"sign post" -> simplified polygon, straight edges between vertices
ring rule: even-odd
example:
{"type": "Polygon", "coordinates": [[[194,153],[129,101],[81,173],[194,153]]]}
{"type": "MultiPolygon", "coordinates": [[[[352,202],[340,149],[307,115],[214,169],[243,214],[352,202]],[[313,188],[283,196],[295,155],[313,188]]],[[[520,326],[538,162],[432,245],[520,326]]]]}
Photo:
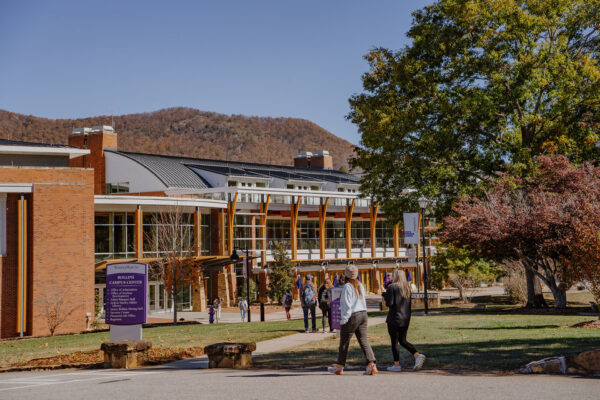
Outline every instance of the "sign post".
{"type": "Polygon", "coordinates": [[[147,284],[147,264],[141,263],[117,263],[107,265],[106,276],[106,323],[110,325],[110,341],[131,340],[142,340],[142,324],[146,322],[147,284]]]}

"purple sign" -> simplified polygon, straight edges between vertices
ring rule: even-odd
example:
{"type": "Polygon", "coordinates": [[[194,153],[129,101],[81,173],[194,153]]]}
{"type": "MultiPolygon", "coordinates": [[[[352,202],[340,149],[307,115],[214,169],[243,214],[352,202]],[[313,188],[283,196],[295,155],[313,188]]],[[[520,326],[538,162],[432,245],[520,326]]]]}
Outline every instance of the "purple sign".
{"type": "Polygon", "coordinates": [[[147,277],[147,264],[139,263],[117,263],[107,265],[106,276],[106,323],[114,325],[131,325],[146,323],[146,299],[147,277]]]}
{"type": "Polygon", "coordinates": [[[341,330],[341,298],[343,287],[335,287],[330,289],[331,307],[331,328],[341,330]]]}

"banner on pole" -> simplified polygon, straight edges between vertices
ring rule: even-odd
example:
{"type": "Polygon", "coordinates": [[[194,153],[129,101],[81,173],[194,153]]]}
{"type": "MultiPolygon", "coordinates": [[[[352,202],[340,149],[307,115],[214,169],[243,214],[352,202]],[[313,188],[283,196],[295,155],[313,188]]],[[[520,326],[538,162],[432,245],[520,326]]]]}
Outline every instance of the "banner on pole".
{"type": "Polygon", "coordinates": [[[334,287],[330,289],[331,309],[331,329],[341,329],[341,298],[343,287],[334,287]]]}
{"type": "Polygon", "coordinates": [[[248,261],[247,257],[244,257],[243,260],[243,275],[244,279],[247,279],[248,277],[248,261]]]}
{"type": "Polygon", "coordinates": [[[419,244],[419,213],[403,213],[404,227],[404,244],[419,244]]]}

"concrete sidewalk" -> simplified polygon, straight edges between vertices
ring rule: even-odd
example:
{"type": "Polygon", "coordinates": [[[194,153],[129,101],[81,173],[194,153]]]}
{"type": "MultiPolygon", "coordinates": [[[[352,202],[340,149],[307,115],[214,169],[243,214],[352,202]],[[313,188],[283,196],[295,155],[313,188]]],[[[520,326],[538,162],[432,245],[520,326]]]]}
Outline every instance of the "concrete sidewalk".
{"type": "MultiPolygon", "coordinates": [[[[326,339],[335,336],[335,333],[323,332],[316,332],[314,333],[299,333],[260,342],[257,343],[257,349],[252,355],[262,355],[286,350],[309,343],[326,339]]],[[[208,356],[201,356],[196,358],[182,360],[171,363],[158,366],[156,368],[191,369],[197,369],[208,368],[208,356]]],[[[368,326],[373,326],[381,324],[385,322],[385,316],[382,316],[369,318],[368,326]]]]}

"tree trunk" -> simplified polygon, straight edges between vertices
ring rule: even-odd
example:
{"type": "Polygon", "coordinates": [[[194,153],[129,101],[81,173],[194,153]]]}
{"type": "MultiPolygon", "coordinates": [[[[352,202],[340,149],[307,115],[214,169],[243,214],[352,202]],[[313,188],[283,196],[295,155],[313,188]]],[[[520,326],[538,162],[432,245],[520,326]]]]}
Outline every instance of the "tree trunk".
{"type": "Polygon", "coordinates": [[[527,301],[526,308],[535,308],[548,307],[543,297],[541,286],[539,279],[535,273],[531,268],[525,267],[525,274],[527,286],[527,301]]]}
{"type": "Polygon", "coordinates": [[[558,285],[554,284],[553,285],[549,285],[553,295],[555,303],[555,308],[566,308],[567,304],[566,295],[566,290],[561,289],[558,285]]]}

